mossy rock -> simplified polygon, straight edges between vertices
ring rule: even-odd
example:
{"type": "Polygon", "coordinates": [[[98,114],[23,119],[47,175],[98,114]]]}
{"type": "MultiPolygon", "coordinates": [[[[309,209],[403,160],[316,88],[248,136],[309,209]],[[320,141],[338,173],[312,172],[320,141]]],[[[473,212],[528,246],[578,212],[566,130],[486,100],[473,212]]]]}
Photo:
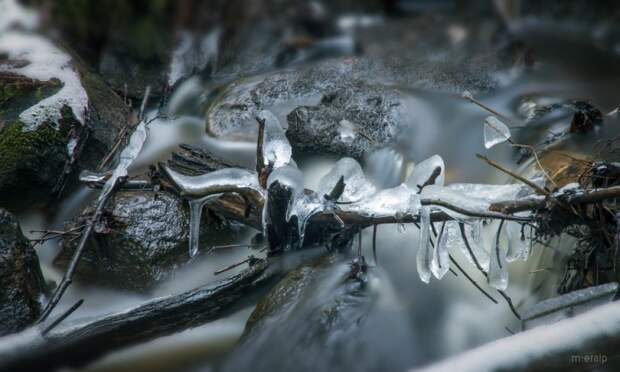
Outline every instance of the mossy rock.
{"type": "Polygon", "coordinates": [[[0,209],[0,332],[0,336],[20,331],[34,323],[41,311],[41,305],[40,301],[45,289],[44,280],[40,269],[38,257],[27,239],[23,236],[17,219],[5,210],[0,209]]]}
{"type": "MultiPolygon", "coordinates": [[[[84,126],[79,122],[69,107],[65,105],[61,110],[61,118],[56,124],[51,120],[46,121],[34,129],[25,130],[25,124],[19,119],[20,113],[44,99],[56,93],[63,86],[60,81],[53,79],[49,81],[39,81],[12,73],[0,73],[0,205],[12,209],[21,209],[29,206],[44,204],[49,201],[52,194],[63,190],[63,185],[74,185],[79,168],[95,169],[116,143],[119,132],[129,122],[129,109],[115,93],[103,83],[101,79],[86,69],[80,61],[74,59],[73,63],[80,77],[89,101],[84,126]],[[67,146],[71,138],[77,138],[77,144],[82,151],[77,151],[77,159],[70,159],[67,146]]],[[[27,63],[27,61],[18,61],[14,63],[27,63]]],[[[65,192],[71,188],[64,188],[65,192]]]]}

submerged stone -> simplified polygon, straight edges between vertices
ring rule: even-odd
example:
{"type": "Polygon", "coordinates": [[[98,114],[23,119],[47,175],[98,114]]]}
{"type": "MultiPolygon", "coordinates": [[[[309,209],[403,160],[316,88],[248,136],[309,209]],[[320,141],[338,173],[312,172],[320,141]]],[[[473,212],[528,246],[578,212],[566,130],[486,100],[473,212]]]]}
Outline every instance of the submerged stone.
{"type": "Polygon", "coordinates": [[[45,286],[39,263],[38,257],[27,239],[23,236],[17,219],[4,209],[0,209],[0,332],[0,336],[20,331],[34,323],[41,311],[41,296],[43,295],[45,286]]]}

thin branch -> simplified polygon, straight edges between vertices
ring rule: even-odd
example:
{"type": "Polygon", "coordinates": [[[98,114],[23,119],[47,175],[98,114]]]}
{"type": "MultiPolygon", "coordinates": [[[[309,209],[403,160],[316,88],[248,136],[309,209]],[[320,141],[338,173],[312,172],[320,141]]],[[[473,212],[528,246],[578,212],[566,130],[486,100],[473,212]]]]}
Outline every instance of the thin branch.
{"type": "Polygon", "coordinates": [[[531,181],[524,177],[519,175],[508,169],[502,166],[498,163],[480,154],[475,154],[478,158],[486,162],[491,166],[501,171],[522,182],[530,187],[536,191],[540,194],[548,196],[550,195],[549,191],[548,191],[531,181]]]}
{"type": "Polygon", "coordinates": [[[83,304],[84,300],[80,299],[66,311],[47,327],[42,331],[42,335],[44,336],[52,330],[59,324],[63,321],[73,313],[83,304]]]}

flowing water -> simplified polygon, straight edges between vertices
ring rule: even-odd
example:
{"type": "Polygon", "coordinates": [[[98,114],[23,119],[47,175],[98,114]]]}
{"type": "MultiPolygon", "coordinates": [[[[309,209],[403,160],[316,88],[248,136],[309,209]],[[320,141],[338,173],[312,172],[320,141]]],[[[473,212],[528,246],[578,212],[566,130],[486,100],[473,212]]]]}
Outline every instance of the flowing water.
{"type": "MultiPolygon", "coordinates": [[[[418,232],[414,226],[381,225],[378,231],[378,250],[381,274],[375,279],[382,306],[372,307],[370,327],[380,328],[381,319],[392,319],[391,326],[398,328],[399,337],[366,328],[362,341],[370,349],[374,346],[386,348],[396,355],[411,355],[411,361],[424,364],[507,335],[520,329],[519,323],[498,295],[499,304],[492,303],[463,278],[449,273],[440,281],[432,280],[428,285],[420,281],[415,268],[418,232]],[[395,313],[399,322],[398,327],[393,324],[395,313]]],[[[406,96],[404,110],[411,118],[400,150],[403,157],[383,155],[380,166],[371,171],[375,182],[384,186],[393,184],[394,175],[407,169],[408,163],[420,161],[434,154],[441,154],[446,164],[446,182],[504,183],[510,181],[476,158],[474,154],[484,152],[483,123],[489,114],[456,94],[437,93],[404,87],[398,87],[406,96]]],[[[519,122],[518,104],[525,96],[551,100],[574,98],[589,99],[606,113],[620,103],[615,90],[620,85],[620,77],[608,60],[616,61],[615,57],[592,52],[592,48],[570,39],[562,40],[560,31],[547,32],[556,47],[564,50],[568,57],[552,58],[541,52],[538,68],[528,74],[504,72],[502,76],[503,85],[491,94],[479,98],[485,103],[519,122]]],[[[198,362],[216,361],[230,349],[241,334],[251,309],[246,309],[230,317],[110,355],[82,370],[89,371],[125,371],[184,368],[198,362]]],[[[175,276],[146,295],[124,292],[76,283],[71,286],[55,313],[60,313],[81,297],[86,302],[66,323],[133,306],[149,298],[176,293],[216,280],[215,271],[255,253],[247,247],[216,250],[214,254],[202,256],[177,272],[175,276]]],[[[191,115],[177,115],[176,119],[160,119],[150,124],[148,138],[144,148],[131,170],[133,174],[143,172],[149,164],[166,159],[179,143],[188,143],[203,146],[218,155],[235,163],[252,168],[255,154],[254,143],[214,139],[206,135],[204,119],[191,115]]],[[[521,311],[547,294],[543,289],[534,294],[533,289],[558,278],[546,271],[531,272],[548,263],[550,253],[540,246],[536,246],[529,261],[510,263],[510,282],[507,290],[521,311]]],[[[23,211],[19,217],[25,234],[35,239],[34,229],[61,229],[63,222],[78,213],[87,202],[96,198],[97,192],[81,187],[69,196],[53,211],[23,211]]],[[[306,187],[316,189],[319,180],[338,159],[327,156],[308,156],[296,161],[305,174],[306,187]]],[[[248,243],[254,231],[248,227],[209,238],[200,242],[202,247],[220,244],[248,243]]],[[[51,262],[57,249],[55,241],[49,241],[37,247],[46,278],[58,281],[63,273],[52,267],[51,262]]],[[[610,118],[594,138],[569,144],[567,148],[588,152],[597,141],[615,136],[619,122],[610,118]]],[[[570,118],[561,117],[543,128],[515,130],[515,136],[536,142],[543,139],[548,129],[567,124],[570,118]]],[[[505,164],[514,164],[514,151],[508,146],[498,145],[487,151],[486,155],[505,164]]],[[[371,262],[372,228],[362,233],[363,253],[371,262]]],[[[455,257],[481,284],[484,280],[458,251],[455,257]]],[[[362,366],[369,357],[361,353],[354,360],[362,366]]],[[[294,102],[290,105],[317,103],[314,97],[307,102],[294,102]]],[[[280,107],[277,116],[285,115],[287,107],[280,107]]],[[[546,29],[537,25],[535,36],[546,29]]],[[[319,356],[308,352],[309,361],[319,356]]],[[[329,283],[324,283],[323,290],[329,290],[329,283]]]]}

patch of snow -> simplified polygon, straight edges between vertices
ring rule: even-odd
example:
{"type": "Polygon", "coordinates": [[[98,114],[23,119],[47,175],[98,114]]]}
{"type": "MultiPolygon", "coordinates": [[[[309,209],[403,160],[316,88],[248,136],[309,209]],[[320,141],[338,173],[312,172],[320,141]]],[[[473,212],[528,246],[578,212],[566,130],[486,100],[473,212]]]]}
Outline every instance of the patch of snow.
{"type": "Polygon", "coordinates": [[[15,0],[0,0],[0,33],[4,33],[12,29],[20,28],[19,29],[31,31],[39,27],[39,17],[36,11],[24,7],[15,0]]]}
{"type": "Polygon", "coordinates": [[[61,109],[65,106],[70,107],[75,117],[80,123],[84,124],[85,113],[88,105],[88,96],[82,84],[78,73],[72,64],[71,56],[55,46],[45,38],[20,32],[2,32],[0,36],[0,53],[7,54],[10,60],[25,60],[29,62],[26,66],[15,67],[10,65],[0,65],[0,71],[17,74],[29,78],[42,81],[59,80],[63,85],[57,93],[40,101],[20,114],[19,118],[24,124],[24,131],[34,130],[47,120],[57,124],[61,118],[61,109]]]}

